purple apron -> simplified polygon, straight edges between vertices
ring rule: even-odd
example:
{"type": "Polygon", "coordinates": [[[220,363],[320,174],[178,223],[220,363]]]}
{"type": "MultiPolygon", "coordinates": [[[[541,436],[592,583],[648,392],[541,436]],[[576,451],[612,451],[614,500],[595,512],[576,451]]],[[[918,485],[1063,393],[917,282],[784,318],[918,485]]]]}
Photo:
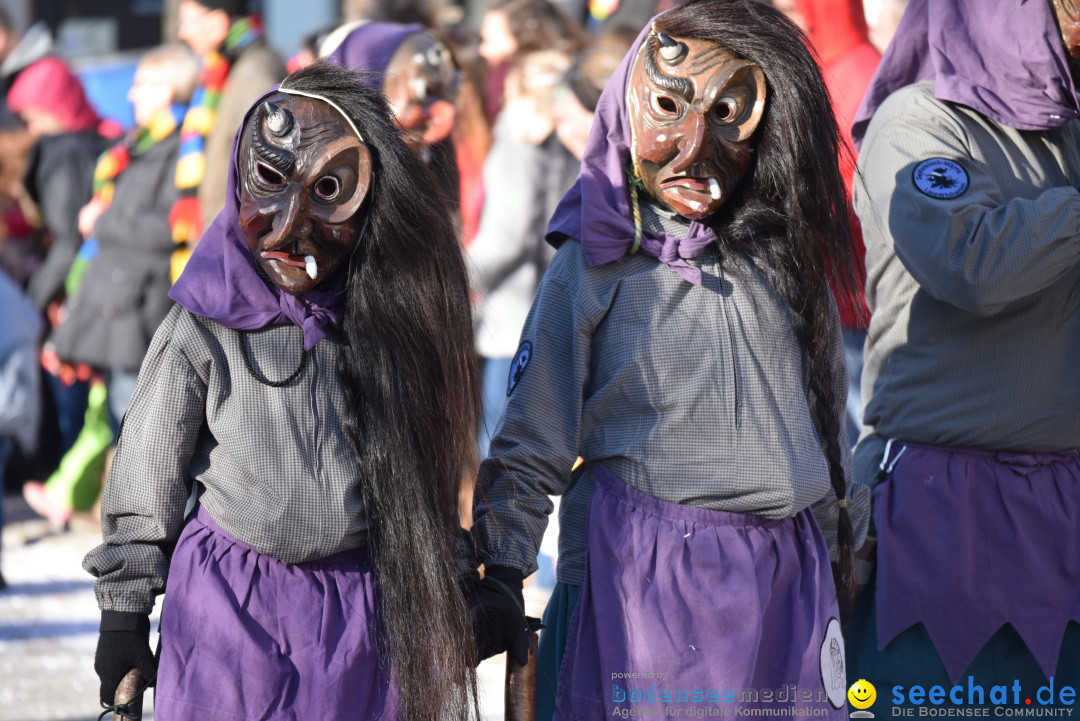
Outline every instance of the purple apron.
{"type": "Polygon", "coordinates": [[[600,464],[589,464],[597,485],[590,499],[586,535],[586,577],[570,626],[558,684],[555,720],[574,721],[628,716],[633,708],[638,716],[705,717],[733,714],[735,708],[806,709],[801,714],[843,720],[847,684],[834,585],[825,541],[809,508],[790,518],[775,520],[747,514],[714,511],[663,501],[631,488],[600,464]]]}
{"type": "Polygon", "coordinates": [[[892,473],[875,491],[875,522],[878,533],[876,594],[879,651],[905,629],[922,621],[952,681],[956,682],[985,643],[1005,622],[1013,625],[1047,676],[1053,675],[1066,625],[1071,620],[1080,620],[1080,455],[1075,451],[1037,454],[950,448],[897,441],[891,442],[882,465],[892,473]]]}
{"type": "Polygon", "coordinates": [[[262,554],[223,531],[201,506],[183,530],[173,555],[160,625],[162,644],[154,710],[157,721],[186,721],[193,718],[224,721],[309,718],[330,721],[337,719],[397,719],[396,709],[387,674],[380,670],[376,650],[375,582],[362,549],[345,552],[313,562],[291,565],[262,554]]]}

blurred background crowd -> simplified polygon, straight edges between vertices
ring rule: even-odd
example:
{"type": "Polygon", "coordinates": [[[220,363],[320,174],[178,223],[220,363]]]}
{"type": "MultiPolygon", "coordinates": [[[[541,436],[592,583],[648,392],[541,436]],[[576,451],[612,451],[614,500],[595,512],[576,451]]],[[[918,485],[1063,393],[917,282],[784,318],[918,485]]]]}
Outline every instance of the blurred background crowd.
{"type": "MultiPolygon", "coordinates": [[[[0,318],[0,480],[9,495],[21,494],[32,510],[62,529],[76,512],[93,512],[115,438],[150,339],[172,304],[167,294],[199,237],[224,203],[228,156],[234,134],[251,102],[293,70],[323,57],[376,75],[402,127],[454,203],[474,292],[477,359],[484,377],[484,423],[476,430],[481,455],[501,408],[510,366],[534,291],[553,251],[543,241],[546,224],[557,202],[574,181],[600,92],[639,31],[655,13],[677,4],[674,0],[322,0],[5,0],[0,3],[0,318]]],[[[840,127],[845,134],[907,0],[771,0],[804,29],[824,68],[840,127]]],[[[852,317],[846,323],[854,430],[857,426],[863,332],[852,317]]],[[[539,580],[551,582],[554,551],[546,546],[539,580]]],[[[842,159],[850,190],[854,160],[842,159]]]]}

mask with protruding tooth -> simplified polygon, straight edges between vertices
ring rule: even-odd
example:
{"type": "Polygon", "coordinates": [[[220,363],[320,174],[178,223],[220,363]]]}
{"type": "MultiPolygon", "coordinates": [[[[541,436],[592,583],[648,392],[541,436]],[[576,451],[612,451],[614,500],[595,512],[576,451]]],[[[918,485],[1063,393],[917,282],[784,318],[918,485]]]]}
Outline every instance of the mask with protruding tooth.
{"type": "Polygon", "coordinates": [[[289,293],[303,293],[333,277],[351,255],[358,242],[363,215],[361,209],[372,183],[372,160],[370,151],[339,107],[318,97],[273,93],[246,117],[237,158],[240,203],[238,224],[249,247],[269,281],[289,293]]]}
{"type": "Polygon", "coordinates": [[[767,89],[763,69],[713,40],[682,36],[658,20],[638,51],[627,82],[626,98],[633,173],[649,196],[660,205],[692,221],[711,217],[727,202],[754,163],[755,131],[763,116],[767,89]]]}

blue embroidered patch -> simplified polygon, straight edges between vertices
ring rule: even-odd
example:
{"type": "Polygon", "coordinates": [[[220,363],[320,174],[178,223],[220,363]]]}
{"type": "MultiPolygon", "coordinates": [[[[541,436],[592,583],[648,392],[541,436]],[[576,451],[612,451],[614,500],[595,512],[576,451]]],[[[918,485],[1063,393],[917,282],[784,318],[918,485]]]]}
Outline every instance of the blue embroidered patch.
{"type": "Polygon", "coordinates": [[[938,199],[953,199],[959,197],[967,190],[969,183],[968,175],[964,168],[956,162],[940,158],[934,158],[923,161],[916,166],[913,172],[913,181],[918,190],[928,196],[938,199]]]}
{"type": "Polygon", "coordinates": [[[511,365],[508,379],[507,392],[507,396],[509,396],[520,380],[531,358],[532,352],[531,342],[525,341],[521,345],[516,353],[511,365]]]}

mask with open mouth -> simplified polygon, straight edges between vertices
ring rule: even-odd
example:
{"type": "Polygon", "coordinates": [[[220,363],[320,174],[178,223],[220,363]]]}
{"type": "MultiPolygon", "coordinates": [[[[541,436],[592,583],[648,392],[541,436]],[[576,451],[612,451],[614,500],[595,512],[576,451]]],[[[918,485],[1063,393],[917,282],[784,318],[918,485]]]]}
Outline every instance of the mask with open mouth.
{"type": "Polygon", "coordinates": [[[240,180],[239,226],[258,263],[272,282],[289,293],[300,294],[322,283],[348,260],[359,239],[362,204],[371,186],[372,164],[370,151],[332,105],[314,98],[278,93],[267,98],[248,117],[242,132],[238,160],[240,180]]]}
{"type": "Polygon", "coordinates": [[[753,163],[753,135],[763,115],[766,95],[766,79],[760,67],[735,55],[730,49],[710,41],[669,37],[655,27],[639,52],[627,84],[627,100],[632,138],[631,147],[634,169],[649,195],[661,205],[693,221],[711,216],[725,203],[753,163]]]}

